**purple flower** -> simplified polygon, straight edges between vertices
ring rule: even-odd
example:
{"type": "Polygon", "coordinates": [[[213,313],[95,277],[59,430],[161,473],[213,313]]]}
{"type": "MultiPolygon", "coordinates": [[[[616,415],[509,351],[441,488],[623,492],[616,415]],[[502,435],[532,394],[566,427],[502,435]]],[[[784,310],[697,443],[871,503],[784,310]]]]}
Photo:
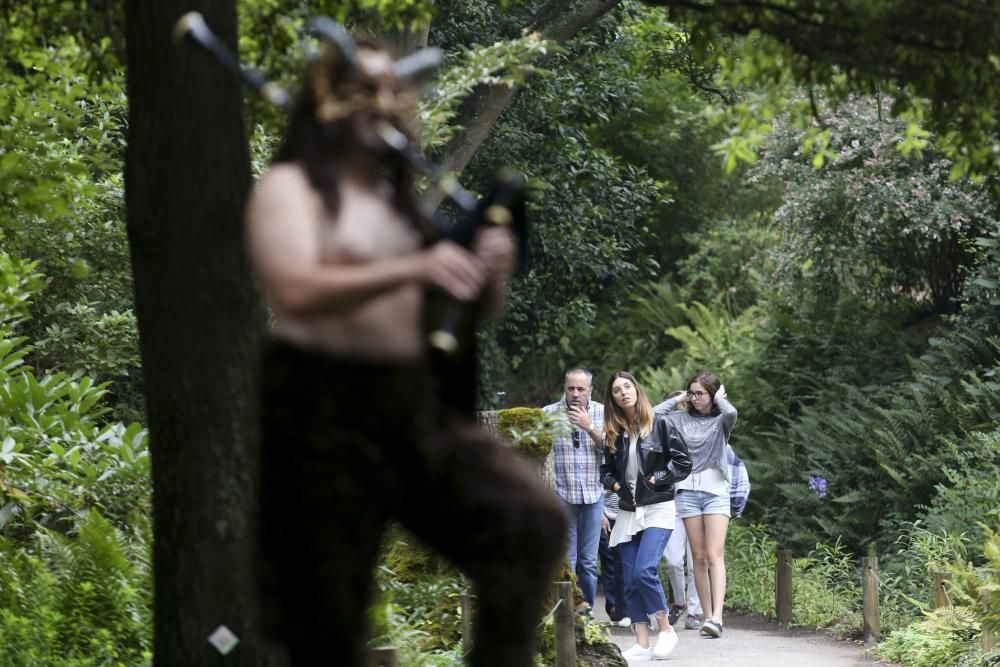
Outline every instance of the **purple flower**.
{"type": "Polygon", "coordinates": [[[819,498],[824,498],[827,493],[827,479],[817,475],[811,475],[808,484],[808,489],[814,493],[819,498]]]}

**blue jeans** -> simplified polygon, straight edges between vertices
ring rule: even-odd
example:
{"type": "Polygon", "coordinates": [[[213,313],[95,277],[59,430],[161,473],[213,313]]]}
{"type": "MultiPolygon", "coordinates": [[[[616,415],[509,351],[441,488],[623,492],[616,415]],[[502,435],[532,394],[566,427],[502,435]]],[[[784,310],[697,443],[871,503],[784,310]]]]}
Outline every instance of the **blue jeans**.
{"type": "MultiPolygon", "coordinates": [[[[605,598],[605,609],[611,621],[617,622],[627,615],[625,609],[624,581],[621,564],[621,559],[618,547],[609,547],[608,537],[602,532],[600,536],[599,554],[601,567],[600,579],[604,590],[605,598]]],[[[615,522],[611,522],[612,528],[615,522]]]]}
{"type": "Polygon", "coordinates": [[[568,552],[570,567],[576,574],[583,597],[592,607],[596,596],[598,547],[601,533],[601,516],[603,512],[604,502],[602,498],[591,504],[572,504],[560,499],[569,519],[568,552]]]}
{"type": "Polygon", "coordinates": [[[632,536],[631,542],[619,544],[617,548],[621,557],[625,587],[625,598],[628,615],[634,623],[641,623],[649,616],[667,609],[667,602],[657,568],[671,534],[672,530],[659,528],[648,528],[632,536]]]}

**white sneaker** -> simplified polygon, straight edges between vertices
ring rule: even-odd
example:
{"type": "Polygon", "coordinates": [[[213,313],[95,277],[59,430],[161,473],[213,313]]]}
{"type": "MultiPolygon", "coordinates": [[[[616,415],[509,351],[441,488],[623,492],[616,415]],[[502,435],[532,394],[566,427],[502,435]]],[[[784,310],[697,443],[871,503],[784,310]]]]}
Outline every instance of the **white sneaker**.
{"type": "Polygon", "coordinates": [[[624,617],[617,622],[617,625],[624,628],[631,627],[632,623],[631,619],[628,617],[624,617]]]}
{"type": "Polygon", "coordinates": [[[653,655],[653,647],[642,648],[639,644],[636,644],[622,653],[622,656],[628,661],[651,660],[653,655]]]}
{"type": "Polygon", "coordinates": [[[678,637],[676,632],[672,631],[661,631],[652,652],[652,659],[662,659],[667,657],[674,649],[678,642],[678,637]]]}

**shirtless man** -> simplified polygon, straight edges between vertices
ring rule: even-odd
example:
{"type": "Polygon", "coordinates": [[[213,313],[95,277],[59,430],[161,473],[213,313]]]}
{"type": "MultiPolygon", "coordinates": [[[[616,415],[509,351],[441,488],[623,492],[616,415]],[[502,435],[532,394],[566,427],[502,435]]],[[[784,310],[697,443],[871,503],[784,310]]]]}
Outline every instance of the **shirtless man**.
{"type": "Polygon", "coordinates": [[[293,112],[286,138],[270,171],[259,180],[245,213],[250,254],[276,320],[262,363],[262,470],[259,535],[261,580],[269,629],[287,646],[293,665],[365,665],[366,610],[373,598],[373,573],[386,521],[397,520],[471,577],[477,596],[476,626],[469,665],[515,667],[532,664],[534,633],[544,595],[562,550],[557,537],[566,531],[565,517],[542,483],[506,449],[475,428],[442,418],[437,385],[427,366],[423,314],[425,289],[434,285],[462,302],[481,298],[498,307],[514,261],[514,244],[508,231],[493,228],[479,233],[471,251],[447,241],[428,244],[431,233],[415,206],[412,170],[378,135],[385,123],[405,133],[415,86],[394,76],[393,57],[376,47],[362,45],[358,50],[359,69],[330,53],[311,68],[306,89],[293,112]]]}

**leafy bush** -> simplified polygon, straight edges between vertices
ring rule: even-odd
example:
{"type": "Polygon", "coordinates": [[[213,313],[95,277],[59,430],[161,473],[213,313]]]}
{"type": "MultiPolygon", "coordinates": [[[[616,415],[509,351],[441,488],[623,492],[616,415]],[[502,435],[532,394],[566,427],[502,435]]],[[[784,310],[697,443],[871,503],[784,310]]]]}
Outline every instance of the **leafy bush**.
{"type": "Polygon", "coordinates": [[[966,533],[974,546],[985,540],[984,523],[1000,528],[1000,429],[989,432],[973,432],[956,442],[948,441],[947,446],[960,452],[960,459],[958,463],[943,470],[944,481],[936,486],[936,494],[923,513],[923,521],[931,531],[939,532],[960,530],[966,533]]]}
{"type": "Polygon", "coordinates": [[[72,531],[74,519],[95,507],[117,524],[126,524],[129,513],[149,507],[151,489],[147,433],[138,423],[127,426],[104,419],[109,410],[103,403],[107,388],[88,377],[55,373],[37,377],[23,362],[29,350],[23,338],[12,335],[12,326],[24,320],[33,297],[40,285],[34,264],[13,260],[0,252],[0,274],[6,287],[0,298],[0,452],[0,528],[10,535],[16,526],[29,533],[34,523],[65,531],[72,531]]]}
{"type": "Polygon", "coordinates": [[[497,436],[513,441],[516,452],[531,461],[542,462],[546,459],[552,449],[555,432],[567,432],[569,428],[568,420],[564,412],[546,413],[539,408],[518,407],[498,411],[497,436]]]}
{"type": "Polygon", "coordinates": [[[890,660],[902,663],[908,667],[946,667],[957,664],[962,655],[974,649],[974,638],[978,636],[980,628],[978,620],[974,611],[960,607],[946,607],[928,613],[925,618],[912,625],[892,633],[877,648],[877,653],[890,660]]]}
{"type": "Polygon", "coordinates": [[[139,419],[142,408],[137,330],[132,305],[130,258],[125,229],[124,182],[122,174],[127,108],[124,71],[113,50],[123,32],[111,26],[122,14],[109,7],[96,18],[67,5],[49,3],[42,7],[13,7],[0,18],[7,64],[0,75],[0,142],[8,151],[0,162],[0,228],[4,252],[37,260],[48,287],[36,296],[32,319],[16,331],[35,343],[27,358],[38,376],[48,372],[86,373],[111,382],[112,406],[122,418],[139,419]]]}
{"type": "Polygon", "coordinates": [[[729,529],[725,551],[727,572],[726,603],[735,609],[775,617],[775,575],[777,543],[768,535],[766,526],[759,524],[745,525],[739,522],[731,522],[729,529]]]}
{"type": "Polygon", "coordinates": [[[0,537],[0,641],[0,667],[132,667],[148,664],[151,658],[152,624],[151,536],[148,523],[136,516],[132,534],[125,535],[94,511],[83,518],[76,537],[67,537],[51,531],[39,531],[28,550],[0,537]]]}
{"type": "MultiPolygon", "coordinates": [[[[893,526],[915,517],[914,506],[928,505],[944,480],[942,470],[961,470],[970,453],[962,442],[963,435],[992,425],[1000,414],[1000,385],[990,378],[997,367],[997,341],[955,334],[946,339],[932,339],[928,353],[912,363],[911,378],[897,383],[864,387],[836,383],[818,394],[816,406],[804,408],[799,416],[769,433],[767,440],[755,439],[752,450],[756,502],[768,523],[780,531],[783,542],[793,544],[822,541],[823,536],[842,536],[850,547],[861,550],[874,541],[878,551],[886,551],[893,526]],[[821,498],[808,488],[808,478],[816,474],[828,480],[827,494],[821,498]]],[[[987,454],[980,452],[973,455],[981,459],[987,454]]]]}
{"type": "Polygon", "coordinates": [[[839,632],[852,635],[857,634],[861,626],[860,611],[862,595],[858,570],[854,556],[846,551],[839,540],[832,545],[818,544],[806,557],[795,559],[793,583],[793,623],[818,628],[835,626],[839,632]]]}

